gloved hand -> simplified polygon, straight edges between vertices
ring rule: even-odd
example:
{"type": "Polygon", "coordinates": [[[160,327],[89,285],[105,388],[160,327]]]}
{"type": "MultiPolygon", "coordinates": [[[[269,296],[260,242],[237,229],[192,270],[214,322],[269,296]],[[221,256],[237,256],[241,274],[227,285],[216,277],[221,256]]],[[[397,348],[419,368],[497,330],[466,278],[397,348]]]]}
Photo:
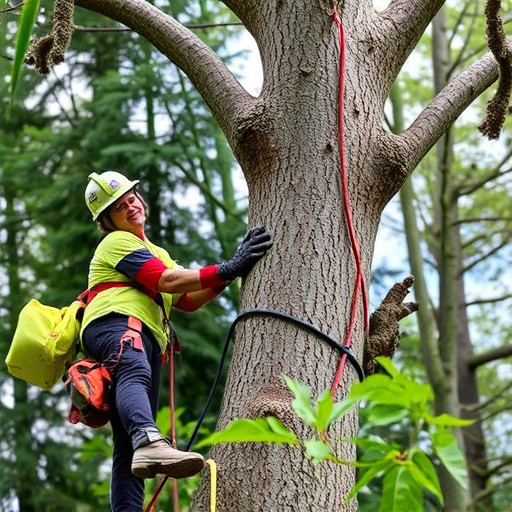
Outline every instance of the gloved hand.
{"type": "Polygon", "coordinates": [[[224,281],[231,281],[238,277],[246,277],[257,261],[264,256],[267,251],[272,247],[272,242],[269,234],[264,227],[260,226],[252,229],[248,231],[244,239],[235,252],[231,259],[218,265],[217,272],[219,277],[224,281]]]}

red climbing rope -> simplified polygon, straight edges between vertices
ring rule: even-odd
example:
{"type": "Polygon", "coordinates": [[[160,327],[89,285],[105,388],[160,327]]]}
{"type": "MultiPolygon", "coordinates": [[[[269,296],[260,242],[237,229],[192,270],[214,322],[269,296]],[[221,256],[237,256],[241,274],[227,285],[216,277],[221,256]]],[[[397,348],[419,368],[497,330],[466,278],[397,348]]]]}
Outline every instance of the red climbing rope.
{"type": "MultiPolygon", "coordinates": [[[[338,126],[340,153],[340,174],[345,216],[353,255],[356,267],[356,276],[352,300],[350,318],[344,342],[344,345],[349,349],[352,345],[352,336],[357,315],[357,309],[360,294],[362,295],[364,322],[365,332],[369,327],[368,308],[368,301],[360,250],[358,239],[354,228],[348,190],[348,182],[346,168],[345,136],[344,117],[344,90],[345,68],[345,41],[343,25],[339,16],[337,9],[335,5],[332,15],[334,21],[338,28],[340,47],[339,72],[338,119],[338,126]]],[[[344,367],[347,356],[345,354],[341,357],[331,390],[332,395],[334,395],[341,381],[344,367]]]]}

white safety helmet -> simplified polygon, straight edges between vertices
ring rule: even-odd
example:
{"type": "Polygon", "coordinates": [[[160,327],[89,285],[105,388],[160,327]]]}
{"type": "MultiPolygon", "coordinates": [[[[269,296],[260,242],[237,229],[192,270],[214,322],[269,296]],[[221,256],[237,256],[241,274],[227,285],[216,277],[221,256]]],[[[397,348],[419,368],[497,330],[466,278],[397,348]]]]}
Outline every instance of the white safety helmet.
{"type": "Polygon", "coordinates": [[[127,192],[134,188],[139,182],[139,180],[130,181],[127,177],[120,173],[115,171],[106,171],[100,174],[93,172],[88,176],[89,182],[85,191],[85,202],[92,215],[93,221],[97,220],[98,216],[119,198],[127,192]]]}

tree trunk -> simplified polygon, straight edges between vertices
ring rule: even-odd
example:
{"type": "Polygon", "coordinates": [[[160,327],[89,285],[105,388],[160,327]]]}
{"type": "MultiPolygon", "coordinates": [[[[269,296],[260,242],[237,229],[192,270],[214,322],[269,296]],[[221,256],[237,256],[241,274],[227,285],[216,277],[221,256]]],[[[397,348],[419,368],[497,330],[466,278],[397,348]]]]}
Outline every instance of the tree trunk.
{"type": "MultiPolygon", "coordinates": [[[[457,282],[457,288],[459,300],[458,315],[457,346],[457,360],[458,394],[461,407],[461,417],[474,420],[473,424],[463,429],[463,447],[468,469],[470,495],[474,499],[473,510],[477,512],[492,510],[492,496],[485,492],[488,486],[489,474],[485,436],[483,430],[481,413],[476,407],[480,402],[477,378],[477,369],[470,366],[468,362],[473,355],[473,349],[469,332],[469,323],[466,306],[462,255],[458,257],[459,265],[459,276],[457,282]]],[[[456,234],[455,242],[461,252],[460,233],[456,234]]]]}
{"type": "MultiPolygon", "coordinates": [[[[244,133],[235,151],[246,175],[249,189],[250,225],[266,225],[274,240],[273,248],[247,279],[242,290],[241,311],[252,307],[277,309],[309,322],[341,342],[346,332],[355,280],[355,265],[349,242],[341,195],[337,111],[339,45],[335,27],[325,13],[305,5],[293,6],[301,27],[295,27],[293,48],[284,47],[290,40],[277,30],[262,51],[264,55],[281,63],[266,62],[265,86],[257,107],[244,120],[244,133]],[[320,34],[311,27],[322,27],[320,34]]],[[[256,317],[245,320],[238,328],[219,424],[220,429],[233,419],[276,416],[302,439],[313,435],[294,415],[290,407],[291,397],[280,376],[289,375],[312,388],[313,399],[332,384],[340,356],[320,340],[302,331],[291,323],[272,318],[256,317]]],[[[253,444],[215,446],[211,453],[219,468],[218,511],[353,511],[358,508],[354,500],[348,505],[344,501],[354,482],[354,471],[351,467],[324,463],[315,468],[299,448],[253,444]]],[[[346,102],[352,107],[346,119],[348,134],[358,133],[359,137],[347,137],[344,142],[348,157],[347,163],[350,203],[356,231],[360,240],[365,275],[368,280],[373,245],[382,207],[388,199],[387,192],[397,184],[381,182],[377,189],[369,178],[375,171],[375,136],[380,122],[375,89],[368,86],[368,72],[352,54],[348,59],[346,102]]],[[[357,428],[357,413],[353,412],[332,428],[331,439],[337,440],[355,435],[357,428]]],[[[361,361],[364,335],[362,317],[359,313],[353,344],[356,357],[361,361]]],[[[347,364],[338,398],[345,395],[356,377],[352,368],[347,364]]],[[[354,460],[356,450],[349,444],[338,443],[338,455],[344,460],[354,460]]],[[[197,510],[207,510],[207,491],[204,487],[197,499],[197,510]]],[[[269,26],[280,23],[275,13],[267,12],[269,26]]]]}

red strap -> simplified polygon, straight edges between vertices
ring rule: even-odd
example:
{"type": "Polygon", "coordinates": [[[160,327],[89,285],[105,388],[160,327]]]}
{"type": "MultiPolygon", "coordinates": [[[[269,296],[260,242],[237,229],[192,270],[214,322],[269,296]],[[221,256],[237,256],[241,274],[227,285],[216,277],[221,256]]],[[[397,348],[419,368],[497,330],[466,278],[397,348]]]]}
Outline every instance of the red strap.
{"type": "Polygon", "coordinates": [[[143,343],[141,335],[142,331],[142,324],[141,320],[133,316],[129,316],[128,319],[127,330],[121,338],[121,342],[123,342],[127,339],[130,339],[132,347],[136,350],[143,351],[143,343]]]}
{"type": "Polygon", "coordinates": [[[124,287],[132,287],[137,289],[145,294],[149,297],[154,300],[160,305],[161,305],[159,300],[160,294],[153,291],[136,282],[104,282],[97,285],[90,289],[88,289],[81,293],[77,298],[83,302],[87,305],[95,298],[97,294],[101,292],[111,288],[124,287]]]}

